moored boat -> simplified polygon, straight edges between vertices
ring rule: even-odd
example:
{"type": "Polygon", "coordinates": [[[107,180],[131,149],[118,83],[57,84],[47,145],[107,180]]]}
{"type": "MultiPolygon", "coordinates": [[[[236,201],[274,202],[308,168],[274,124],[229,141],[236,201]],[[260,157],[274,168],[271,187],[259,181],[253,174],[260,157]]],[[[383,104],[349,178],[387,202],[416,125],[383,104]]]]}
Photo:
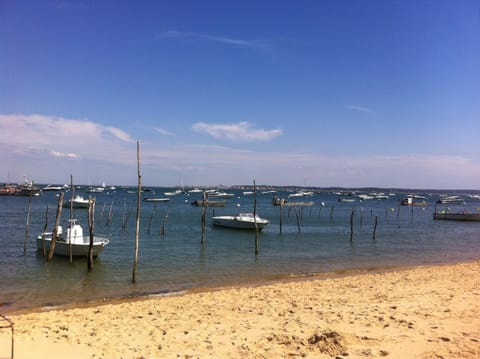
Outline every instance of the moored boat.
{"type": "Polygon", "coordinates": [[[170,201],[170,198],[157,198],[149,197],[145,197],[143,200],[143,201],[148,202],[166,202],[170,201]]]}
{"type": "Polygon", "coordinates": [[[433,215],[433,219],[438,220],[445,220],[466,221],[480,221],[480,213],[476,213],[464,212],[459,213],[439,212],[435,212],[433,215]]]}
{"type": "Polygon", "coordinates": [[[258,230],[262,230],[269,222],[269,220],[262,218],[257,215],[255,216],[251,213],[241,213],[236,216],[216,216],[212,217],[212,224],[216,226],[238,229],[242,229],[255,230],[255,223],[258,229],[258,230]]]}
{"type": "MultiPolygon", "coordinates": [[[[84,236],[82,227],[77,222],[77,220],[73,219],[71,225],[67,230],[66,236],[63,232],[61,225],[57,228],[57,238],[55,242],[54,254],[61,256],[69,256],[71,247],[72,256],[88,256],[90,241],[90,236],[84,236]]],[[[52,235],[51,231],[37,237],[36,242],[38,250],[43,250],[45,246],[45,251],[49,252],[52,241],[52,235]]],[[[96,257],[109,243],[109,239],[95,236],[93,242],[93,256],[96,257]]]]}

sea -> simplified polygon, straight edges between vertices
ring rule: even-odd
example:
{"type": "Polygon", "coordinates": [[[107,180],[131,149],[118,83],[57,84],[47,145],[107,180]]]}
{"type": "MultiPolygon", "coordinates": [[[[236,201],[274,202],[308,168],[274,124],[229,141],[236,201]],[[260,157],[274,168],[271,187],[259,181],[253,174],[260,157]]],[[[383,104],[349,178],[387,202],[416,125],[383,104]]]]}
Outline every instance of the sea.
{"type": "MultiPolygon", "coordinates": [[[[193,206],[191,202],[202,198],[202,193],[185,191],[169,197],[169,202],[140,202],[140,217],[138,259],[135,283],[132,282],[135,252],[137,193],[135,188],[117,187],[98,193],[86,193],[84,188],[76,188],[76,194],[96,197],[94,230],[96,235],[107,237],[111,242],[94,261],[93,270],[87,271],[87,258],[54,257],[52,261],[47,261],[36,247],[35,239],[41,234],[45,225],[51,232],[54,225],[59,192],[49,191],[34,197],[0,196],[0,313],[10,313],[33,309],[103,302],[107,300],[166,295],[192,290],[217,287],[253,285],[291,278],[319,275],[340,275],[415,266],[475,261],[480,259],[480,222],[433,220],[433,211],[480,211],[480,191],[453,191],[374,189],[307,189],[313,192],[307,197],[291,197],[299,188],[258,187],[255,197],[250,187],[221,188],[234,196],[222,207],[208,207],[206,214],[206,229],[202,244],[202,208],[193,206]],[[256,232],[215,227],[210,223],[213,215],[235,215],[241,212],[253,212],[255,202],[257,214],[271,221],[258,235],[258,253],[255,253],[256,232]],[[313,202],[312,206],[274,206],[271,201],[275,196],[291,202],[313,202]],[[406,195],[414,195],[426,205],[416,206],[400,205],[406,195]],[[437,204],[444,195],[457,196],[465,203],[437,204]]],[[[141,197],[168,197],[164,194],[177,189],[153,187],[141,193],[141,197]]],[[[87,209],[75,209],[73,215],[88,233],[87,209]]],[[[61,222],[65,228],[70,217],[70,208],[63,208],[61,222]]],[[[68,190],[64,198],[71,198],[68,190]]]]}

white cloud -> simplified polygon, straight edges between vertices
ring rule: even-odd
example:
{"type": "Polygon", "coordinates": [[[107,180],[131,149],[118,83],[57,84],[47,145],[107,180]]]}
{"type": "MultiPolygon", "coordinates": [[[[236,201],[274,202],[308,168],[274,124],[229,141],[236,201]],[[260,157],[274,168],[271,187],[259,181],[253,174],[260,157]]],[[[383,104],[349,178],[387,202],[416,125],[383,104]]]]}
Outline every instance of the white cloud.
{"type": "Polygon", "coordinates": [[[84,158],[95,158],[100,159],[109,156],[117,158],[125,144],[129,145],[134,142],[129,134],[116,127],[106,126],[87,120],[38,115],[0,115],[0,145],[10,153],[23,154],[27,156],[37,156],[41,153],[57,158],[73,159],[84,158]]]}
{"type": "Polygon", "coordinates": [[[174,30],[171,30],[160,33],[157,38],[188,38],[214,42],[230,45],[247,47],[258,48],[268,48],[267,42],[260,40],[248,40],[228,37],[220,36],[215,36],[211,35],[192,32],[183,32],[174,30]]]}
{"type": "Polygon", "coordinates": [[[173,136],[175,135],[171,132],[159,127],[154,127],[153,129],[157,132],[161,134],[161,135],[168,136],[173,136]]]}
{"type": "Polygon", "coordinates": [[[205,133],[216,139],[224,139],[240,141],[266,141],[282,135],[282,129],[265,130],[261,129],[253,129],[249,122],[244,121],[234,124],[215,124],[200,122],[194,124],[192,128],[196,131],[201,133],[205,133]]]}
{"type": "Polygon", "coordinates": [[[80,157],[76,154],[72,153],[64,153],[52,150],[50,153],[53,157],[65,158],[70,159],[77,159],[80,157]]]}
{"type": "Polygon", "coordinates": [[[359,112],[368,113],[373,114],[377,112],[373,110],[365,107],[363,107],[352,105],[345,105],[347,106],[343,106],[347,109],[359,112]]]}
{"type": "MultiPolygon", "coordinates": [[[[238,148],[227,146],[208,146],[179,142],[166,144],[159,142],[141,142],[141,171],[144,185],[178,185],[178,177],[182,177],[185,185],[245,184],[255,179],[262,184],[293,185],[332,186],[368,186],[418,188],[465,188],[480,189],[477,180],[480,176],[480,164],[478,160],[460,156],[423,154],[403,154],[370,156],[334,155],[295,152],[291,147],[280,151],[254,151],[245,146],[238,148]]],[[[68,179],[68,174],[73,173],[76,183],[87,183],[88,179],[98,183],[136,184],[136,147],[131,141],[131,136],[119,128],[107,127],[88,120],[79,120],[37,115],[0,115],[0,150],[2,154],[2,170],[0,174],[0,181],[6,181],[9,174],[13,181],[26,174],[38,183],[61,183],[68,179]]],[[[281,130],[256,130],[247,121],[235,124],[215,124],[199,123],[195,125],[197,131],[219,138],[250,140],[266,140],[281,134],[281,130]]]]}

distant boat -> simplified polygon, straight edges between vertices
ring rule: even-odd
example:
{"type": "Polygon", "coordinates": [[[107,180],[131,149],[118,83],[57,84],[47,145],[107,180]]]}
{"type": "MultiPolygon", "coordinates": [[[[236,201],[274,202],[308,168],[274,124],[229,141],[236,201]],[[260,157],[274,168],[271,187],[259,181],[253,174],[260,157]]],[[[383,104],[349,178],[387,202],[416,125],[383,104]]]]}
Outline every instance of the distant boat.
{"type": "Polygon", "coordinates": [[[75,195],[75,197],[71,200],[65,201],[64,203],[64,207],[70,207],[70,203],[73,202],[73,208],[88,208],[89,206],[89,199],[84,198],[84,197],[79,195],[75,195]]]}
{"type": "Polygon", "coordinates": [[[69,188],[69,186],[68,185],[60,186],[54,186],[49,184],[49,185],[46,186],[42,188],[42,191],[61,191],[69,188]]]}
{"type": "Polygon", "coordinates": [[[464,199],[458,196],[454,195],[450,196],[442,196],[437,202],[437,203],[442,204],[465,204],[465,203],[464,199]]]}
{"type": "MultiPolygon", "coordinates": [[[[90,241],[90,235],[84,236],[82,227],[78,224],[76,219],[72,219],[71,227],[67,228],[67,232],[66,236],[63,235],[63,231],[61,226],[58,227],[57,238],[55,245],[54,254],[61,256],[70,256],[70,245],[72,250],[72,256],[88,256],[90,241]]],[[[52,240],[52,232],[44,233],[44,236],[40,235],[36,238],[37,250],[43,250],[45,244],[45,249],[48,253],[52,240]]],[[[93,243],[93,256],[96,257],[109,243],[109,239],[95,236],[93,243]]]]}
{"type": "Polygon", "coordinates": [[[437,212],[433,214],[433,219],[438,220],[446,220],[465,221],[480,221],[480,213],[472,213],[466,212],[460,213],[438,212],[437,212]]]}
{"type": "Polygon", "coordinates": [[[153,198],[145,197],[143,200],[143,201],[148,202],[166,202],[170,201],[170,198],[153,198]]]}
{"type": "Polygon", "coordinates": [[[254,217],[252,213],[241,213],[236,216],[216,216],[212,217],[212,221],[213,225],[218,226],[237,229],[255,230],[255,221],[257,226],[258,230],[262,230],[270,221],[262,218],[258,216],[254,217]]]}
{"type": "Polygon", "coordinates": [[[272,200],[272,204],[275,206],[279,206],[296,207],[309,207],[314,205],[314,201],[302,202],[290,202],[284,198],[281,198],[277,196],[274,196],[272,200]]]}
{"type": "Polygon", "coordinates": [[[216,191],[208,194],[208,197],[211,198],[219,198],[228,199],[233,197],[235,195],[231,193],[227,193],[222,191],[216,191]]]}
{"type": "Polygon", "coordinates": [[[25,177],[24,179],[24,183],[17,187],[14,194],[18,196],[37,196],[41,193],[39,192],[41,191],[39,187],[34,186],[33,181],[28,181],[25,177]]]}
{"type": "Polygon", "coordinates": [[[293,193],[288,195],[289,198],[296,197],[309,197],[314,195],[314,192],[310,191],[299,191],[295,193],[293,193]]]}
{"type": "Polygon", "coordinates": [[[169,196],[174,196],[182,193],[182,190],[180,189],[178,189],[172,192],[164,192],[164,195],[169,196]]]}
{"type": "MultiPolygon", "coordinates": [[[[206,203],[208,208],[209,207],[221,207],[225,206],[226,202],[227,201],[219,201],[209,200],[206,203]]],[[[203,206],[203,200],[196,200],[192,202],[191,205],[196,206],[203,206]]]]}

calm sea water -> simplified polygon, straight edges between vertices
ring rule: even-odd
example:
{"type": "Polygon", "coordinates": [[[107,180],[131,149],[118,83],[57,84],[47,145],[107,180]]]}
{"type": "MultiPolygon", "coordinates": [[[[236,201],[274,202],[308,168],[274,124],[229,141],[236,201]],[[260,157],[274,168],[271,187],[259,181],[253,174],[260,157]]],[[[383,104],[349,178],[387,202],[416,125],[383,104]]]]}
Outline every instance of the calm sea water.
{"type": "MultiPolygon", "coordinates": [[[[58,192],[46,192],[32,199],[26,254],[24,250],[28,197],[0,196],[0,269],[0,312],[12,312],[20,309],[137,295],[175,292],[193,288],[253,283],[291,276],[337,271],[368,270],[387,267],[460,262],[480,259],[480,222],[472,223],[433,220],[434,203],[438,200],[440,192],[415,192],[425,196],[429,205],[425,207],[400,206],[400,201],[408,192],[398,192],[389,195],[389,199],[360,201],[356,196],[348,197],[356,202],[338,202],[339,196],[331,191],[321,191],[312,197],[299,200],[316,202],[312,207],[294,208],[283,208],[282,231],[280,235],[280,208],[272,205],[273,193],[257,195],[257,211],[262,217],[272,220],[259,236],[259,254],[255,256],[255,233],[212,227],[208,221],[205,244],[201,244],[201,208],[189,205],[193,200],[201,198],[201,194],[179,194],[166,203],[141,202],[141,211],[139,261],[136,284],[131,283],[134,253],[136,204],[136,194],[128,193],[127,188],[97,194],[95,233],[110,238],[110,244],[95,261],[93,271],[88,273],[86,259],[79,258],[70,263],[68,258],[58,257],[47,263],[35,247],[35,239],[43,230],[46,208],[48,204],[49,230],[53,228],[58,192]],[[350,241],[352,208],[355,210],[353,241],[350,241]],[[378,221],[375,240],[371,240],[376,216],[378,221]],[[121,228],[126,218],[126,228],[121,228]]],[[[239,190],[226,190],[236,195],[222,208],[209,208],[207,216],[253,211],[253,195],[245,195],[239,190]]],[[[466,210],[475,211],[480,208],[480,200],[468,197],[474,192],[458,193],[466,200],[466,205],[448,205],[453,211],[466,210]]],[[[87,210],[75,209],[75,214],[87,233],[87,210]]],[[[69,209],[63,208],[62,222],[65,227],[69,216],[69,209]]],[[[156,197],[164,197],[163,193],[172,189],[156,188],[156,197]]],[[[289,192],[278,192],[279,197],[287,197],[289,192]]],[[[446,205],[437,205],[440,210],[446,205]]]]}

